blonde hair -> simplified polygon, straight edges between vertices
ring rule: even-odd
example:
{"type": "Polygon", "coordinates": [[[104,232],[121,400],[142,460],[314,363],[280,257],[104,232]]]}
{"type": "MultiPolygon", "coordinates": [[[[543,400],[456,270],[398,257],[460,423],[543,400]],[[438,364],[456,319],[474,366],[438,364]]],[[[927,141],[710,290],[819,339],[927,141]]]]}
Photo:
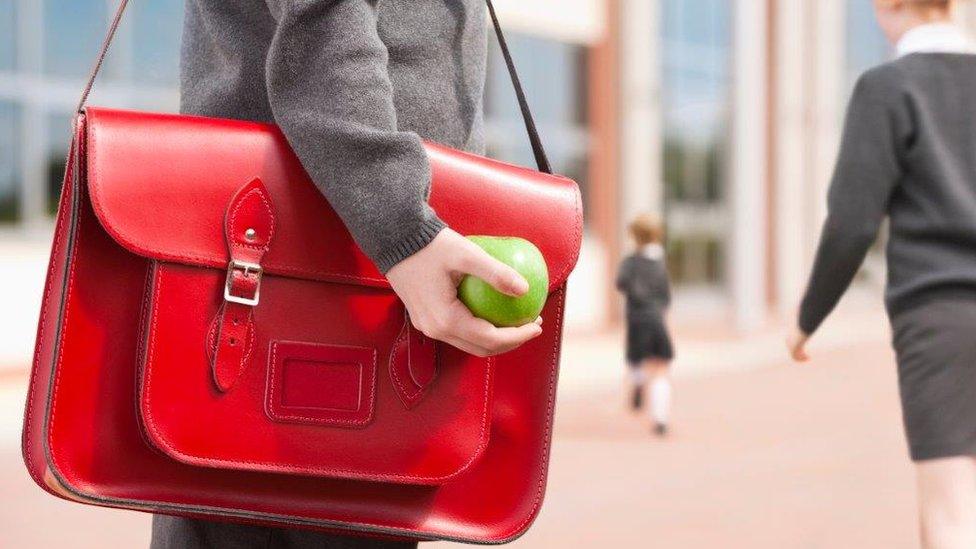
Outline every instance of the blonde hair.
{"type": "Polygon", "coordinates": [[[664,232],[663,224],[657,216],[649,213],[639,214],[630,224],[628,228],[631,235],[638,246],[654,243],[659,243],[663,242],[664,232]]]}

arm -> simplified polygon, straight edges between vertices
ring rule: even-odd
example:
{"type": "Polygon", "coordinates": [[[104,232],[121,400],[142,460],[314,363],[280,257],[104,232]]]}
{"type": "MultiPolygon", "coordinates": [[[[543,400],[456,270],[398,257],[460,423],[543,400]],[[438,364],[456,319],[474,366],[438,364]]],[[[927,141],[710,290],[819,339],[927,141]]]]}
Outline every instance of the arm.
{"type": "Polygon", "coordinates": [[[375,2],[364,0],[268,0],[277,24],[265,65],[269,101],[276,121],[311,177],[344,222],[358,244],[384,274],[397,263],[427,245],[445,226],[427,203],[431,171],[419,135],[398,130],[391,83],[387,69],[388,53],[378,33],[375,2]]]}
{"type": "Polygon", "coordinates": [[[617,290],[626,294],[630,286],[631,270],[631,262],[625,258],[621,263],[619,267],[615,283],[617,290]]]}
{"type": "Polygon", "coordinates": [[[376,0],[267,0],[277,25],[265,66],[269,102],[276,121],[305,168],[362,249],[386,275],[392,287],[403,302],[414,325],[429,336],[480,356],[497,354],[516,347],[542,333],[537,322],[514,328],[497,328],[471,314],[457,298],[456,287],[465,273],[480,277],[504,293],[521,296],[529,287],[520,275],[444,225],[427,203],[431,170],[419,135],[398,130],[391,83],[387,69],[388,53],[377,31],[376,0]]]}
{"type": "Polygon", "coordinates": [[[856,274],[868,250],[876,238],[879,227],[887,213],[889,199],[902,175],[900,157],[910,143],[911,129],[910,117],[904,102],[904,88],[891,66],[867,72],[857,83],[848,111],[838,159],[828,194],[828,215],[823,227],[818,248],[806,291],[800,307],[798,327],[804,336],[812,334],[836,305],[856,274]]]}
{"type": "Polygon", "coordinates": [[[663,276],[662,285],[662,305],[666,310],[670,307],[672,299],[672,295],[670,279],[667,268],[667,264],[662,262],[662,272],[663,276]]]}

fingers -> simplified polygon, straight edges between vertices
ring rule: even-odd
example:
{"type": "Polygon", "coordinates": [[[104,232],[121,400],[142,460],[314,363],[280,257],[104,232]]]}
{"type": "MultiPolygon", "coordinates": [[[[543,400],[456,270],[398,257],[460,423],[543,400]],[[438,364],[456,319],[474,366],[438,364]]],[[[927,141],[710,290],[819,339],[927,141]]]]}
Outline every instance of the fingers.
{"type": "Polygon", "coordinates": [[[522,327],[516,328],[500,328],[490,327],[494,330],[504,331],[517,330],[520,334],[504,334],[500,339],[479,337],[477,342],[451,335],[446,335],[436,338],[474,356],[483,357],[493,356],[505,353],[517,348],[527,341],[541,334],[541,329],[535,330],[523,329],[532,326],[539,328],[537,324],[531,323],[522,327]],[[483,347],[480,343],[485,343],[483,347]]]}
{"type": "Polygon", "coordinates": [[[509,266],[497,260],[475,244],[469,242],[470,246],[465,246],[465,251],[461,254],[456,268],[463,273],[472,275],[483,280],[500,292],[515,297],[525,294],[529,288],[529,284],[519,273],[509,266]]]}
{"type": "Polygon", "coordinates": [[[800,345],[794,349],[792,354],[795,361],[800,362],[806,362],[809,360],[809,356],[806,350],[804,345],[800,345]]]}
{"type": "Polygon", "coordinates": [[[809,360],[809,356],[806,350],[806,338],[793,336],[786,339],[786,343],[787,349],[792,359],[797,362],[806,362],[809,360]]]}
{"type": "MultiPolygon", "coordinates": [[[[542,329],[537,320],[518,327],[509,327],[499,328],[482,319],[473,317],[465,310],[456,314],[455,332],[459,338],[473,345],[484,349],[493,355],[509,351],[542,334],[542,329]]],[[[459,306],[464,307],[459,302],[459,306]]]]}
{"type": "Polygon", "coordinates": [[[499,328],[482,319],[474,317],[462,303],[455,301],[443,315],[431,312],[411,316],[411,320],[415,322],[415,326],[429,337],[448,343],[467,353],[481,357],[492,356],[510,351],[541,334],[541,317],[522,326],[499,328]]]}
{"type": "Polygon", "coordinates": [[[446,228],[424,249],[402,261],[387,273],[387,279],[404,304],[415,327],[429,337],[452,345],[470,354],[485,357],[512,350],[541,333],[541,319],[516,328],[498,328],[483,320],[475,318],[457,298],[457,285],[463,275],[471,275],[481,279],[502,293],[516,297],[528,291],[528,281],[509,266],[495,259],[475,243],[446,228]]]}
{"type": "Polygon", "coordinates": [[[446,337],[443,341],[459,349],[464,352],[475,356],[482,357],[493,356],[491,355],[495,354],[486,349],[464,340],[454,337],[446,337]]]}

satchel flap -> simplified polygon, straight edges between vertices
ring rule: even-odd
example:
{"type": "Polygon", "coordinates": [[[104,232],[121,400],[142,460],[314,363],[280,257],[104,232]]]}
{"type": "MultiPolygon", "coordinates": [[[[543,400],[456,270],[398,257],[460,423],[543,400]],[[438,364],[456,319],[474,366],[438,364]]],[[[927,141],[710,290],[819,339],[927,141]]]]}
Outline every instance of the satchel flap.
{"type": "MultiPolygon", "coordinates": [[[[264,272],[307,279],[388,287],[388,282],[356,245],[346,228],[306,173],[277,127],[258,123],[165,114],[150,114],[90,107],[86,111],[88,134],[88,182],[92,203],[101,224],[118,243],[130,251],[149,258],[192,265],[225,268],[229,259],[223,231],[223,216],[230,199],[243,184],[258,177],[267,188],[279,220],[275,244],[262,261],[264,272]]],[[[562,285],[577,260],[582,234],[582,212],[578,186],[568,178],[541,173],[426,143],[432,171],[430,204],[442,219],[459,233],[516,236],[530,240],[542,250],[550,272],[550,291],[562,285]]]]}

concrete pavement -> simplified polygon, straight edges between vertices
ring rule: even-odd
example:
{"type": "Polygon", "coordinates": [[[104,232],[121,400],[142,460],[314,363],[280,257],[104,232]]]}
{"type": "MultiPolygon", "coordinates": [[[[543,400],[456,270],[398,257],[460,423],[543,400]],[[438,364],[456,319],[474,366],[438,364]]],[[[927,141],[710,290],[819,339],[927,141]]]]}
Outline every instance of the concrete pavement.
{"type": "Polygon", "coordinates": [[[902,436],[891,353],[876,342],[823,353],[807,366],[780,365],[738,374],[725,373],[705,378],[677,378],[675,385],[675,414],[672,434],[665,441],[652,438],[646,418],[625,413],[619,392],[560,401],[547,500],[536,526],[515,546],[530,548],[568,547],[782,549],[906,549],[916,547],[913,479],[902,436]]]}

